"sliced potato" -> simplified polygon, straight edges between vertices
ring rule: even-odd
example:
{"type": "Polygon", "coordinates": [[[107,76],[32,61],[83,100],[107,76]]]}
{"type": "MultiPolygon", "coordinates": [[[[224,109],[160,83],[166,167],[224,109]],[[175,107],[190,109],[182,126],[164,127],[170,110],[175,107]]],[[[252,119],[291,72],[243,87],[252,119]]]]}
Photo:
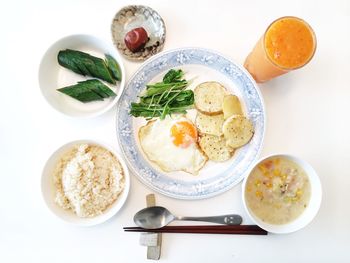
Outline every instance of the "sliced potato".
{"type": "Polygon", "coordinates": [[[226,120],[223,125],[223,133],[226,140],[227,145],[233,148],[237,148],[242,146],[249,142],[252,137],[254,133],[254,129],[253,125],[251,121],[245,117],[241,115],[233,115],[226,120]]]}
{"type": "Polygon", "coordinates": [[[215,135],[220,137],[223,133],[222,128],[224,121],[224,116],[223,114],[215,115],[207,115],[200,113],[202,112],[197,112],[197,114],[195,122],[198,129],[201,133],[215,135]]]}
{"type": "Polygon", "coordinates": [[[225,95],[223,99],[223,109],[224,119],[227,119],[233,115],[243,115],[243,114],[240,101],[238,97],[234,95],[225,95]]]}
{"type": "Polygon", "coordinates": [[[226,90],[220,83],[216,82],[204,82],[199,85],[194,89],[195,107],[200,111],[205,114],[210,115],[216,115],[222,113],[222,105],[223,99],[226,94],[226,90]]]}
{"type": "Polygon", "coordinates": [[[218,162],[222,162],[227,160],[231,158],[234,152],[234,149],[226,145],[226,141],[223,137],[212,135],[205,134],[200,138],[199,143],[200,147],[208,157],[209,159],[210,160],[218,162]]]}

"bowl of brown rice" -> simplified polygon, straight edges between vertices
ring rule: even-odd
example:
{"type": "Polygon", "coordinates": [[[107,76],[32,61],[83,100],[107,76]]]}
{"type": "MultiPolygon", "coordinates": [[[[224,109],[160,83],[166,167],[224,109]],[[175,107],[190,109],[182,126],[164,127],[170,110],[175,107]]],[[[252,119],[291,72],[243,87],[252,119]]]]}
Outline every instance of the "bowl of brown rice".
{"type": "Polygon", "coordinates": [[[41,185],[42,195],[47,206],[56,216],[65,221],[77,225],[86,226],[90,226],[102,223],[114,216],[121,209],[127,198],[130,186],[130,179],[127,167],[121,156],[112,148],[104,143],[98,142],[91,140],[76,140],[68,143],[62,146],[53,153],[47,161],[42,172],[41,185]]]}

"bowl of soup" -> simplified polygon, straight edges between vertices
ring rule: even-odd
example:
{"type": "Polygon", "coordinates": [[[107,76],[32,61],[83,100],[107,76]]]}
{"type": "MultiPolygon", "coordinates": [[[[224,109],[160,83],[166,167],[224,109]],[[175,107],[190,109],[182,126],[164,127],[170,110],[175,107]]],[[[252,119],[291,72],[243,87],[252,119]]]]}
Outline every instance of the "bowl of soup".
{"type": "Polygon", "coordinates": [[[242,196],[245,209],[252,221],[264,229],[272,233],[290,233],[298,230],[309,224],[316,215],[319,209],[322,197],[322,189],[320,181],[314,169],[305,161],[294,156],[285,154],[275,154],[266,157],[260,160],[255,164],[246,177],[243,183],[242,196]]]}

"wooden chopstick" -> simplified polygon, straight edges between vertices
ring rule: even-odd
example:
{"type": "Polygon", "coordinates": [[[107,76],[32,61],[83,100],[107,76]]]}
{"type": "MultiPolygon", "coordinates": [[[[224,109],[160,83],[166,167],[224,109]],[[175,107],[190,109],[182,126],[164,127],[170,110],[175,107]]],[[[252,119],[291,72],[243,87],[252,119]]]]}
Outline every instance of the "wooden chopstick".
{"type": "Polygon", "coordinates": [[[146,229],[138,227],[123,227],[124,231],[129,232],[144,232],[165,233],[183,233],[206,234],[228,234],[251,235],[267,235],[268,232],[262,229],[256,225],[234,225],[230,226],[226,225],[196,225],[192,226],[166,226],[162,228],[156,229],[146,229]]]}

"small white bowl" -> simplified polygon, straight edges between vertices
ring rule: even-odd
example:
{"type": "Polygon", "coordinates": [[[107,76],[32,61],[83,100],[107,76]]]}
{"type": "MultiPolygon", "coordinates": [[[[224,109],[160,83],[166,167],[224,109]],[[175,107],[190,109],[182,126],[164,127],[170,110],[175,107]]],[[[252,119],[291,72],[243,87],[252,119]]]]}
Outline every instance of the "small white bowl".
{"type": "Polygon", "coordinates": [[[68,116],[75,117],[94,117],[104,113],[113,107],[117,103],[125,85],[125,71],[122,60],[119,54],[113,46],[93,36],[87,35],[72,35],[63,38],[54,43],[45,53],[41,61],[39,71],[39,83],[42,94],[51,106],[58,111],[68,116]],[[59,65],[57,59],[58,51],[66,49],[72,49],[82,51],[101,58],[104,58],[104,54],[109,54],[115,58],[121,69],[121,81],[116,83],[118,85],[111,85],[105,82],[117,95],[113,98],[108,98],[102,101],[96,101],[85,103],[83,103],[57,91],[57,89],[67,86],[74,85],[79,81],[90,79],[93,77],[79,75],[59,65]]]}
{"type": "Polygon", "coordinates": [[[306,162],[294,156],[287,154],[273,154],[258,160],[250,170],[244,180],[242,186],[242,198],[245,210],[249,216],[252,221],[259,226],[269,232],[279,234],[290,233],[299,230],[304,227],[311,222],[316,215],[320,207],[321,202],[322,198],[322,189],[320,181],[318,176],[314,169],[306,162]],[[286,224],[276,225],[267,223],[263,221],[255,215],[253,211],[250,210],[246,202],[245,198],[245,194],[246,184],[249,177],[254,168],[262,162],[271,157],[277,157],[286,158],[298,164],[305,172],[308,177],[310,183],[311,189],[311,195],[309,203],[307,207],[300,216],[293,221],[286,224]]]}
{"type": "Polygon", "coordinates": [[[103,143],[90,140],[76,140],[68,143],[62,146],[53,153],[47,161],[42,172],[41,185],[42,194],[45,202],[50,211],[54,214],[59,218],[66,222],[76,225],[85,226],[91,226],[99,224],[104,222],[109,219],[117,213],[122,207],[126,201],[129,192],[130,184],[130,178],[127,166],[119,153],[118,153],[109,146],[103,143]],[[95,145],[100,146],[108,150],[116,156],[122,167],[124,172],[125,182],[124,190],[119,196],[115,202],[102,214],[95,217],[89,218],[82,218],[77,216],[74,212],[70,210],[66,210],[62,208],[55,203],[55,197],[56,191],[53,180],[53,172],[56,165],[64,153],[73,147],[78,144],[84,144],[95,145]]]}

